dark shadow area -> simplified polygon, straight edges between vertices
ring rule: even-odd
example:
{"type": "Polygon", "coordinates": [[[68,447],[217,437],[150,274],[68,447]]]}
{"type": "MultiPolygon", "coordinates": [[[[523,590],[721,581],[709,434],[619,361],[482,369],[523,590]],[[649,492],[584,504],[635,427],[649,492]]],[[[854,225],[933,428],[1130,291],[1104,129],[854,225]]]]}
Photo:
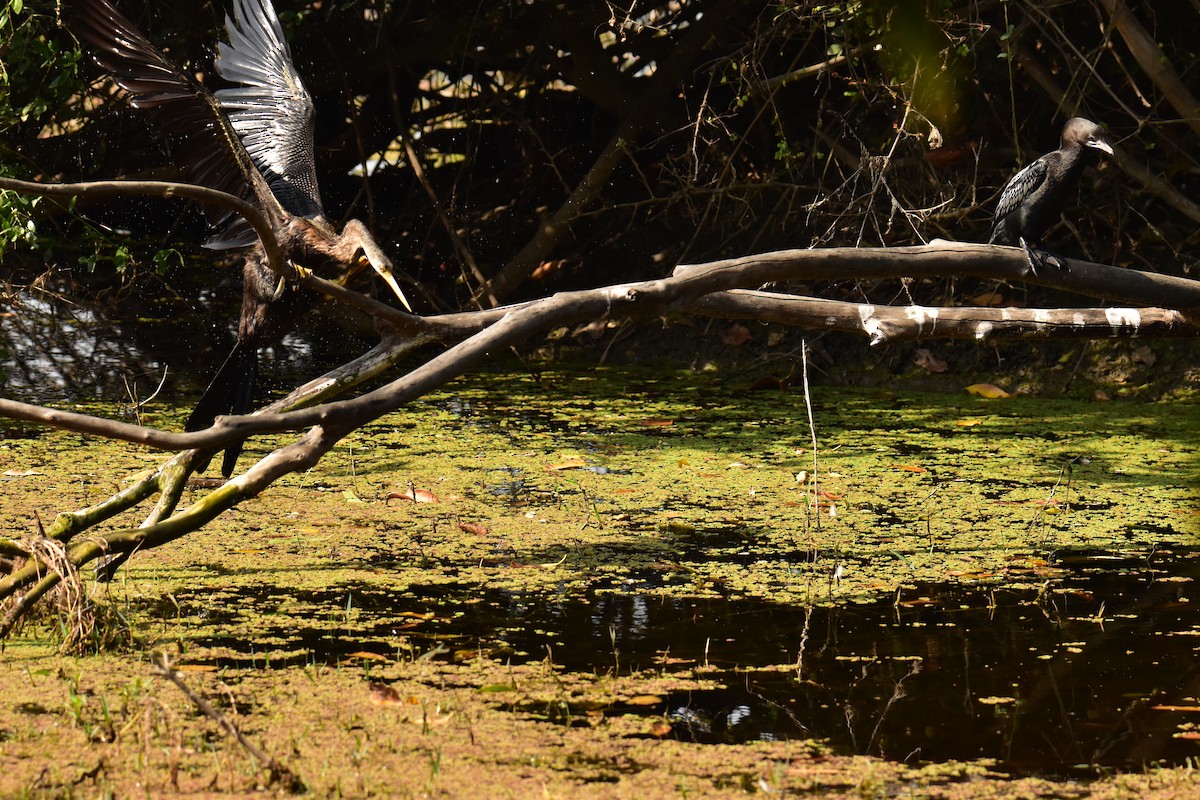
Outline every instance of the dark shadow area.
{"type": "MultiPolygon", "coordinates": [[[[283,586],[177,596],[151,613],[259,631],[253,640],[199,637],[188,644],[217,666],[271,668],[302,664],[368,663],[370,653],[390,659],[549,661],[560,670],[602,675],[661,671],[715,680],[722,688],[671,693],[652,704],[607,706],[600,713],[662,716],[674,737],[704,743],[736,743],[759,739],[821,738],[838,752],[871,754],[904,761],[993,759],[1014,773],[1084,777],[1109,769],[1143,769],[1150,765],[1184,765],[1196,756],[1195,724],[1200,718],[1199,606],[1192,599],[1200,569],[1196,552],[1166,551],[1135,553],[1062,552],[1056,560],[1066,575],[1035,592],[951,584],[914,587],[890,601],[839,608],[801,607],[735,599],[699,598],[670,599],[603,588],[578,596],[522,595],[498,591],[450,592],[431,587],[386,593],[338,586],[323,592],[291,593],[283,586]]],[[[594,709],[564,701],[550,704],[515,703],[512,710],[562,724],[577,724],[594,709]]]]}

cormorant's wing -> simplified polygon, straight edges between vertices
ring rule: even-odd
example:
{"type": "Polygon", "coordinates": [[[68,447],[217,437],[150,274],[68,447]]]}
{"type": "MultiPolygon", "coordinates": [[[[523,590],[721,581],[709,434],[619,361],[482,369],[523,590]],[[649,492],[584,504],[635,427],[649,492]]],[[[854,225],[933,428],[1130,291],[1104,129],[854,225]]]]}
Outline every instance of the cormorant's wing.
{"type": "Polygon", "coordinates": [[[994,219],[997,223],[1014,211],[1045,181],[1048,168],[1046,157],[1041,157],[1024,168],[1011,178],[1004,188],[994,214],[994,219]]]}
{"type": "MultiPolygon", "coordinates": [[[[130,97],[130,103],[136,108],[149,111],[156,127],[173,140],[172,156],[195,183],[258,202],[259,207],[268,212],[278,204],[259,175],[249,155],[212,94],[169,62],[141,33],[135,26],[106,0],[71,0],[65,16],[70,29],[93,46],[94,59],[130,97]]],[[[253,243],[258,238],[246,222],[237,216],[210,246],[234,247],[253,243]]],[[[210,207],[204,211],[212,222],[217,223],[231,216],[227,211],[210,207]]]]}
{"type": "Polygon", "coordinates": [[[233,18],[225,17],[229,43],[219,42],[215,70],[225,79],[244,86],[217,90],[215,95],[256,166],[283,207],[294,215],[311,218],[324,215],[316,179],[313,142],[314,110],[312,100],[294,68],[279,20],[269,0],[233,0],[233,18]]]}

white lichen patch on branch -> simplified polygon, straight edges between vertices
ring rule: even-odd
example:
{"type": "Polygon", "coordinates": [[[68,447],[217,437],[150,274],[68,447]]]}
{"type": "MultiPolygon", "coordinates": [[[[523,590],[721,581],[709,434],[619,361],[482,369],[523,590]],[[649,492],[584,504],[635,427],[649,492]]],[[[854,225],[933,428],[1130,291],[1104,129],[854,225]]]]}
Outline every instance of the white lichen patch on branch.
{"type": "Polygon", "coordinates": [[[994,329],[993,324],[989,321],[980,321],[975,329],[975,338],[978,340],[984,340],[991,334],[994,329]]]}
{"type": "Polygon", "coordinates": [[[873,346],[883,342],[887,339],[883,322],[876,317],[876,306],[868,304],[859,304],[857,307],[860,320],[864,331],[869,336],[870,344],[873,346]]]}
{"type": "Polygon", "coordinates": [[[1141,325],[1141,315],[1138,309],[1132,308],[1109,308],[1104,310],[1105,316],[1110,325],[1115,328],[1124,327],[1130,328],[1136,331],[1140,329],[1141,325]]]}
{"type": "Polygon", "coordinates": [[[918,335],[933,335],[936,330],[939,313],[938,309],[923,306],[913,305],[904,307],[904,316],[918,325],[918,335]],[[924,330],[927,323],[930,325],[929,331],[924,330]]]}

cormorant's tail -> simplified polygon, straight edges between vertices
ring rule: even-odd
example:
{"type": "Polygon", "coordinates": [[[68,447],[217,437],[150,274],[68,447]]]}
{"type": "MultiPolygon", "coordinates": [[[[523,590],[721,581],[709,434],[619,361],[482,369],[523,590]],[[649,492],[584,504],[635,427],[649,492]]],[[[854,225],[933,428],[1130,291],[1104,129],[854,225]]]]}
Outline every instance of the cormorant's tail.
{"type": "MultiPolygon", "coordinates": [[[[211,426],[217,416],[231,414],[246,414],[252,410],[258,367],[257,349],[238,341],[204,393],[185,425],[185,431],[201,430],[211,426]]],[[[232,474],[243,443],[237,442],[226,448],[222,463],[222,474],[227,478],[232,474]]]]}

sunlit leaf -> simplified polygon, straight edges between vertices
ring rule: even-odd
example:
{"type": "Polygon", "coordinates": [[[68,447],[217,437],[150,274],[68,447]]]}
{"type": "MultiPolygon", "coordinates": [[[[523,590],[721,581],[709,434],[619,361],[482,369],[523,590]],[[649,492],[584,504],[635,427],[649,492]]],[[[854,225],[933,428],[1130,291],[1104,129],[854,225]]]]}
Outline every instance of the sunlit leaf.
{"type": "Polygon", "coordinates": [[[387,495],[387,500],[398,499],[413,501],[420,503],[436,503],[440,502],[439,498],[433,493],[427,490],[421,489],[411,489],[403,492],[395,492],[387,495]]]}
{"type": "Polygon", "coordinates": [[[965,388],[968,393],[989,399],[999,399],[1011,397],[1011,394],[991,384],[981,383],[971,385],[965,388]]]}

